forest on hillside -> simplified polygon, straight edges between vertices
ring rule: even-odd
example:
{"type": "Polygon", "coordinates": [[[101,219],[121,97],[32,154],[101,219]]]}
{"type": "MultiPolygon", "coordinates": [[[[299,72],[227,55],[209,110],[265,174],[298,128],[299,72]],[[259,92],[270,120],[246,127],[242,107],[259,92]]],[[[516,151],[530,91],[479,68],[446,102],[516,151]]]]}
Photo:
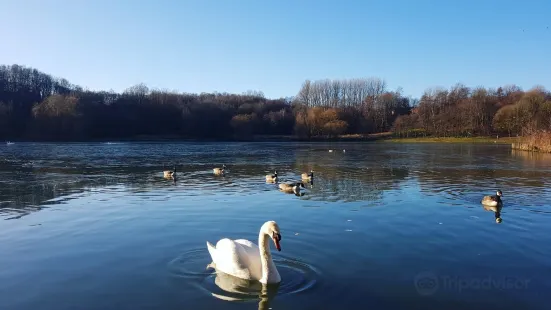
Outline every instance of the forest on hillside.
{"type": "Polygon", "coordinates": [[[512,136],[530,134],[551,129],[551,93],[541,86],[525,91],[514,85],[507,85],[496,89],[472,88],[458,84],[449,89],[433,88],[426,91],[420,99],[413,99],[403,95],[401,89],[390,90],[384,80],[375,78],[305,81],[296,96],[290,98],[268,99],[259,91],[250,91],[242,94],[212,93],[195,94],[148,88],[145,84],[134,85],[121,93],[110,91],[90,91],[61,78],[53,77],[36,69],[17,65],[2,65],[0,69],[0,140],[45,140],[49,141],[111,139],[130,139],[141,136],[156,137],[173,137],[195,139],[246,139],[256,135],[294,135],[306,139],[316,137],[332,137],[345,134],[368,134],[392,131],[399,136],[469,136],[498,134],[512,136]]]}

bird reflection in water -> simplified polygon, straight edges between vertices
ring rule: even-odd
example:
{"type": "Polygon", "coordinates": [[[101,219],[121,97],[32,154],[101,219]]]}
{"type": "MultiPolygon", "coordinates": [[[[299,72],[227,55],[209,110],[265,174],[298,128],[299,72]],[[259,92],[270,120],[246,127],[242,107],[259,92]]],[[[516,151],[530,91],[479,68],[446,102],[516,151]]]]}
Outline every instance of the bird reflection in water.
{"type": "Polygon", "coordinates": [[[177,177],[174,175],[165,175],[164,178],[165,180],[172,181],[170,182],[174,185],[176,185],[176,183],[177,177]]]}
{"type": "Polygon", "coordinates": [[[495,219],[496,223],[502,223],[501,212],[503,205],[504,204],[500,203],[496,206],[491,206],[483,205],[483,207],[486,211],[490,211],[494,212],[495,216],[495,219]]]}
{"type": "Polygon", "coordinates": [[[219,299],[229,301],[243,301],[259,299],[258,310],[266,310],[270,308],[270,304],[277,294],[279,289],[280,283],[272,284],[263,284],[258,281],[252,281],[238,278],[219,271],[216,272],[215,285],[228,294],[222,294],[211,292],[212,296],[219,299]]]}
{"type": "MultiPolygon", "coordinates": [[[[297,192],[294,192],[295,196],[300,197],[304,196],[305,194],[305,192],[301,191],[297,192]]],[[[308,182],[310,190],[312,187],[313,189],[313,183],[314,185],[313,179],[309,181],[308,182]]],[[[302,186],[305,188],[306,188],[306,186],[302,186]]],[[[302,182],[303,184],[305,183],[303,182],[302,182]]]]}

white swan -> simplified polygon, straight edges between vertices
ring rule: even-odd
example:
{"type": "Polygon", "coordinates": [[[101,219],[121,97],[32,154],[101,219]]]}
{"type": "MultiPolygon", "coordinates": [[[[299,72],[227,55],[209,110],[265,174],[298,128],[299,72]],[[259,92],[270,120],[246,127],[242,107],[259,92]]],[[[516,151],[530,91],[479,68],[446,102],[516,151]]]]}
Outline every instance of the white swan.
{"type": "Polygon", "coordinates": [[[266,221],[260,229],[258,241],[259,246],[245,239],[231,240],[227,238],[222,239],[217,242],[216,247],[207,241],[207,247],[213,262],[212,266],[217,270],[241,279],[254,280],[264,284],[273,283],[279,283],[281,278],[272,258],[270,251],[268,237],[272,239],[278,251],[281,251],[280,241],[281,237],[279,226],[275,221],[266,221]]]}

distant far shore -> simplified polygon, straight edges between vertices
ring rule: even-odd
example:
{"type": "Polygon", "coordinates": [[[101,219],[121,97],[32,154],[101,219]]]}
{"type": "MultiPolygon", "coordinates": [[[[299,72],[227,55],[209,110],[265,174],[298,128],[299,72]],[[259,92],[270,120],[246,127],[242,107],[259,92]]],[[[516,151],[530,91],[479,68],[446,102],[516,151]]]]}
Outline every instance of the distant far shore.
{"type": "Polygon", "coordinates": [[[94,142],[98,143],[137,142],[195,142],[199,143],[228,142],[368,142],[391,143],[470,143],[503,144],[510,145],[513,150],[541,153],[551,153],[551,133],[541,132],[528,136],[511,137],[507,136],[502,137],[496,136],[447,137],[430,136],[420,137],[398,137],[391,132],[383,132],[385,133],[367,134],[355,134],[332,136],[301,137],[293,135],[255,135],[247,137],[203,138],[192,138],[175,135],[145,135],[121,138],[111,138],[80,140],[76,141],[61,140],[57,141],[47,140],[28,140],[24,139],[12,140],[6,140],[14,143],[21,142],[54,143],[87,143],[94,142]]]}
{"type": "Polygon", "coordinates": [[[111,142],[376,142],[399,143],[487,143],[510,144],[518,143],[524,140],[522,137],[509,137],[483,136],[461,137],[439,137],[435,136],[419,137],[397,137],[391,132],[383,132],[385,133],[367,134],[353,134],[333,136],[325,136],[303,137],[292,135],[257,135],[246,137],[205,138],[193,138],[175,135],[145,135],[130,137],[117,137],[96,139],[78,140],[32,140],[28,139],[6,140],[13,142],[29,142],[62,143],[111,142]]]}
{"type": "Polygon", "coordinates": [[[385,139],[381,139],[381,141],[397,143],[476,143],[483,143],[506,144],[510,145],[513,150],[541,153],[551,153],[551,132],[543,131],[539,131],[529,135],[514,137],[485,136],[463,137],[420,137],[402,138],[392,137],[385,139]]]}
{"type": "Polygon", "coordinates": [[[5,140],[12,142],[27,142],[62,143],[71,142],[75,143],[98,142],[186,142],[318,142],[335,141],[350,142],[373,141],[390,138],[393,134],[387,131],[386,133],[368,134],[353,134],[333,136],[327,136],[301,137],[294,135],[256,135],[245,137],[228,137],[202,138],[190,137],[175,135],[144,135],[129,137],[113,137],[93,139],[77,140],[69,140],[23,139],[5,140]]]}
{"type": "Polygon", "coordinates": [[[551,153],[551,132],[547,131],[538,131],[526,137],[524,137],[516,141],[511,144],[512,149],[516,150],[533,152],[542,153],[551,153]]]}

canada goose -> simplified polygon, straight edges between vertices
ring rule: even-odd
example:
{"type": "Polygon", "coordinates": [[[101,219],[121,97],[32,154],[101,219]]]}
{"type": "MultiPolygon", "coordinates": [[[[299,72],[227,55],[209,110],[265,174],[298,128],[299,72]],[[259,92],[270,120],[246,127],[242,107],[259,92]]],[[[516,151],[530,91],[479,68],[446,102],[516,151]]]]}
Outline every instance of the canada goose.
{"type": "Polygon", "coordinates": [[[312,180],[314,176],[313,171],[312,169],[310,172],[311,173],[302,173],[301,177],[303,181],[304,180],[308,180],[308,181],[312,180]]]}
{"type": "Polygon", "coordinates": [[[293,193],[298,194],[300,191],[300,187],[305,188],[304,183],[300,182],[293,182],[291,183],[283,183],[279,184],[279,189],[285,192],[289,193],[293,193]]]}
{"type": "Polygon", "coordinates": [[[163,171],[164,177],[165,178],[172,178],[176,176],[175,174],[176,170],[176,168],[174,165],[173,170],[165,170],[163,171]]]}
{"type": "Polygon", "coordinates": [[[226,166],[227,165],[223,164],[222,168],[215,168],[213,169],[213,173],[216,175],[224,175],[225,173],[226,166]]]}
{"type": "Polygon", "coordinates": [[[274,171],[274,174],[270,174],[266,175],[266,181],[269,182],[277,182],[278,174],[277,176],[277,171],[274,171]]]}
{"type": "Polygon", "coordinates": [[[482,200],[481,201],[482,204],[489,206],[497,206],[498,204],[502,204],[502,199],[501,201],[502,194],[501,190],[497,190],[495,195],[488,196],[484,196],[482,200]]]}

